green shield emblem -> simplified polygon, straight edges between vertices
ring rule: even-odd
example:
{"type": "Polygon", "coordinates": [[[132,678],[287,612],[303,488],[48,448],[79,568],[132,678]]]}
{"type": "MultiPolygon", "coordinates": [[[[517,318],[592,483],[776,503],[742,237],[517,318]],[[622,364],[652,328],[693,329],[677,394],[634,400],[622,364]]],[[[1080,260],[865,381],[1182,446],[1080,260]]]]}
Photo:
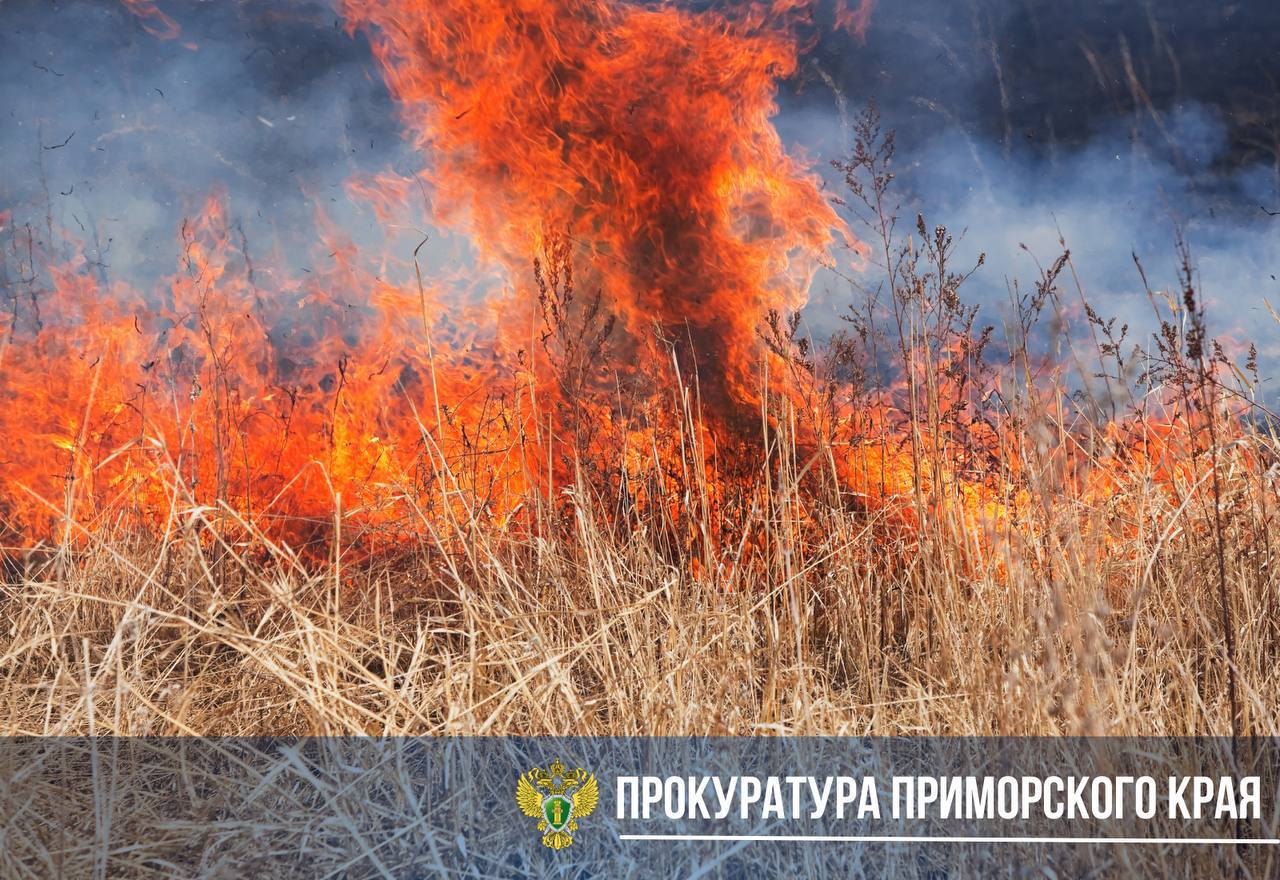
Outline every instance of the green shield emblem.
{"type": "Polygon", "coordinates": [[[562,831],[570,820],[572,804],[570,799],[561,795],[552,795],[543,800],[543,813],[550,828],[555,831],[562,831]]]}

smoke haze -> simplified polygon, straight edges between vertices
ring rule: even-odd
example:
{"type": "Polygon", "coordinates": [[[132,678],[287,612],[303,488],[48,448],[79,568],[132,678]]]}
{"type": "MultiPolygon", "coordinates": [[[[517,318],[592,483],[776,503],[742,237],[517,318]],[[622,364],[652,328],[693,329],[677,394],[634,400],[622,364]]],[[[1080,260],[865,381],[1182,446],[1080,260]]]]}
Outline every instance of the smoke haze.
{"type": "MultiPolygon", "coordinates": [[[[780,93],[779,131],[836,186],[827,162],[848,147],[833,83],[854,113],[873,96],[898,137],[899,192],[909,227],[916,211],[965,235],[961,250],[971,260],[984,251],[987,261],[966,290],[983,305],[985,323],[996,323],[1013,278],[1028,284],[1066,240],[1094,306],[1138,328],[1151,329],[1151,311],[1130,255],[1136,252],[1159,287],[1174,283],[1174,231],[1183,231],[1198,263],[1213,331],[1255,339],[1265,357],[1280,357],[1280,336],[1262,301],[1280,299],[1280,219],[1266,212],[1280,209],[1280,109],[1276,97],[1280,58],[1267,41],[1280,27],[1280,9],[1260,0],[1207,9],[1195,3],[1108,2],[1077,9],[1020,0],[974,0],[958,3],[879,4],[865,39],[825,35],[780,93]]],[[[352,178],[389,171],[408,176],[418,167],[365,39],[348,35],[328,3],[189,2],[158,5],[181,29],[173,39],[158,38],[154,19],[136,17],[122,3],[10,1],[0,5],[0,106],[8,123],[0,137],[0,210],[8,210],[11,236],[19,226],[55,250],[60,228],[86,242],[86,256],[96,272],[144,281],[174,268],[177,226],[193,200],[220,186],[253,249],[272,249],[295,271],[312,267],[318,207],[356,242],[392,239],[409,251],[430,227],[424,211],[398,225],[382,222],[344,187],[352,178]]],[[[833,328],[851,292],[839,278],[820,277],[805,315],[819,335],[833,328]]],[[[465,245],[436,234],[423,254],[437,266],[468,259],[465,245]]]]}

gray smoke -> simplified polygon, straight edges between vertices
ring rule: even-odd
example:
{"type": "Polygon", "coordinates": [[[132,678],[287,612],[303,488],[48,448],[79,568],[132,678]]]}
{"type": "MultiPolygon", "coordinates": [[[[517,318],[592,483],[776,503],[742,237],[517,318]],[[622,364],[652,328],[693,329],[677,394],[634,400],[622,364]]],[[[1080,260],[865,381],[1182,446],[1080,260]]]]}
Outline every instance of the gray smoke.
{"type": "Polygon", "coordinates": [[[367,214],[352,210],[342,186],[354,173],[399,165],[404,152],[392,107],[365,43],[342,32],[327,5],[300,3],[279,10],[266,3],[184,3],[165,6],[183,27],[177,40],[158,40],[119,2],[11,0],[0,5],[0,103],[8,123],[0,134],[0,210],[11,210],[14,224],[28,223],[45,238],[51,226],[97,242],[90,255],[109,276],[143,282],[176,267],[178,226],[214,187],[225,189],[233,216],[257,248],[278,250],[294,269],[308,264],[314,239],[313,202],[332,213],[357,240],[381,235],[367,214]]]}
{"type": "MultiPolygon", "coordinates": [[[[822,37],[780,97],[783,136],[825,171],[834,195],[840,183],[825,163],[848,148],[835,91],[854,113],[873,96],[898,137],[898,181],[907,227],[918,212],[963,234],[963,254],[988,258],[967,289],[995,325],[1012,278],[1028,283],[1066,240],[1093,306],[1146,333],[1153,321],[1130,254],[1138,253],[1158,287],[1175,284],[1174,230],[1182,229],[1197,260],[1213,330],[1251,336],[1266,356],[1280,363],[1280,336],[1262,301],[1280,302],[1280,221],[1263,210],[1280,210],[1280,119],[1276,96],[1280,59],[1266,36],[1280,30],[1280,5],[1254,0],[1209,9],[1187,0],[1052,4],[1030,0],[924,0],[909,4],[880,3],[865,43],[835,34],[822,37]]],[[[119,3],[96,0],[7,0],[0,6],[0,208],[12,214],[4,238],[21,226],[42,241],[61,228],[88,241],[93,270],[146,287],[151,279],[175,270],[178,224],[214,186],[225,188],[233,216],[256,251],[278,255],[291,270],[314,269],[317,203],[359,244],[391,243],[407,258],[428,221],[425,208],[400,228],[387,228],[343,190],[355,175],[391,170],[410,175],[424,160],[409,151],[366,40],[348,37],[328,2],[160,0],[183,29],[177,40],[159,40],[119,3]]],[[[805,316],[818,335],[830,331],[851,293],[843,280],[822,277],[805,316]]],[[[433,239],[427,262],[457,268],[460,252],[433,239]]]]}
{"type": "MultiPolygon", "coordinates": [[[[1211,332],[1256,342],[1266,368],[1280,368],[1280,330],[1263,301],[1280,306],[1280,218],[1267,212],[1280,210],[1280,56],[1268,47],[1268,35],[1280,27],[1280,7],[1259,1],[1211,7],[1182,0],[1057,4],[1020,0],[924,0],[915,4],[879,4],[865,47],[822,43],[780,121],[788,140],[823,158],[848,151],[849,139],[832,92],[840,92],[852,115],[873,97],[897,139],[896,183],[906,231],[913,230],[916,214],[964,235],[960,253],[970,264],[984,251],[987,261],[965,288],[967,298],[981,304],[983,322],[998,325],[1014,279],[1027,285],[1066,247],[1070,249],[1085,295],[1100,313],[1131,325],[1131,338],[1140,341],[1156,324],[1132,255],[1138,255],[1156,289],[1177,289],[1176,237],[1183,235],[1195,259],[1211,332]]],[[[805,316],[818,333],[831,329],[850,294],[848,284],[824,277],[805,316]]],[[[827,170],[830,187],[839,193],[838,176],[827,170]]]]}

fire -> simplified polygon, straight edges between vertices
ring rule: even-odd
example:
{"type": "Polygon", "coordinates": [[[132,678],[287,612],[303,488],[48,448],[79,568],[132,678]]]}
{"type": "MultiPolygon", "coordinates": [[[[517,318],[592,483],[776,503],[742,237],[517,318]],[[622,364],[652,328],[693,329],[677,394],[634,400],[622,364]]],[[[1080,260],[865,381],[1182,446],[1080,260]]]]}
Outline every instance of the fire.
{"type": "MultiPolygon", "coordinates": [[[[298,280],[254,269],[239,249],[221,195],[215,195],[181,228],[182,264],[156,291],[136,291],[121,281],[107,285],[81,268],[54,267],[49,288],[32,296],[33,308],[14,308],[2,325],[0,400],[8,442],[1,504],[6,530],[33,537],[57,536],[61,523],[75,520],[96,529],[131,519],[158,526],[171,508],[224,503],[240,515],[296,540],[328,527],[337,507],[395,525],[389,502],[429,496],[436,474],[419,466],[427,440],[441,460],[455,452],[453,425],[486,424],[486,437],[468,442],[469,451],[483,455],[504,430],[483,420],[493,399],[471,385],[488,381],[479,371],[461,366],[432,375],[432,355],[420,329],[421,301],[366,275],[349,263],[351,244],[331,237],[323,245],[335,257],[329,270],[298,280]],[[439,424],[421,396],[427,379],[451,410],[439,424]],[[358,290],[371,305],[354,308],[343,296],[358,290]]],[[[505,493],[512,468],[493,455],[485,473],[455,487],[481,499],[505,493]]]]}
{"type": "MultiPolygon", "coordinates": [[[[431,224],[469,237],[477,253],[476,275],[500,266],[505,283],[465,315],[442,277],[401,254],[364,254],[321,214],[323,269],[302,277],[250,261],[216,192],[179,228],[176,271],[152,290],[100,278],[79,258],[54,264],[39,291],[31,248],[5,251],[31,292],[0,316],[0,415],[8,441],[0,490],[0,531],[36,540],[129,523],[172,530],[171,511],[203,505],[296,542],[324,535],[339,514],[370,526],[370,547],[412,534],[421,515],[508,524],[531,489],[554,495],[581,467],[601,466],[604,485],[628,504],[690,505],[689,486],[706,481],[723,503],[744,472],[760,473],[762,430],[781,430],[779,400],[801,415],[791,428],[801,449],[818,445],[814,397],[761,329],[804,305],[816,269],[831,259],[860,262],[866,250],[848,231],[810,168],[787,152],[771,122],[779,82],[793,72],[813,28],[808,0],[736,3],[726,10],[606,0],[341,0],[349,30],[366,32],[423,165],[417,176],[352,180],[350,193],[387,218],[426,194],[431,224]],[[389,282],[388,264],[412,271],[413,283],[389,282]]],[[[1000,428],[977,420],[921,434],[887,394],[829,416],[852,440],[832,465],[846,493],[866,505],[914,493],[953,496],[973,520],[1006,520],[1027,504],[1019,453],[1000,428]]],[[[125,0],[157,36],[176,37],[179,26],[147,0],[125,0]]],[[[967,389],[943,387],[936,404],[949,413],[972,412],[967,389]]],[[[837,14],[846,27],[864,28],[869,5],[837,14]]],[[[1106,478],[1090,478],[1088,492],[1105,491],[1106,478]]]]}
{"type": "Polygon", "coordinates": [[[759,329],[769,309],[792,310],[802,305],[815,267],[837,237],[848,237],[814,176],[787,154],[770,122],[778,80],[795,71],[802,4],[736,4],[732,13],[596,0],[540,0],[536,2],[345,2],[350,27],[367,30],[410,133],[427,162],[421,176],[429,183],[434,220],[467,231],[487,258],[502,262],[518,282],[505,306],[515,315],[501,344],[513,350],[527,345],[535,300],[526,283],[530,255],[544,250],[548,235],[566,237],[583,292],[599,292],[608,319],[617,320],[619,361],[646,367],[666,362],[662,339],[674,343],[689,377],[696,357],[703,398],[726,419],[733,410],[752,411],[760,390],[759,329]]]}

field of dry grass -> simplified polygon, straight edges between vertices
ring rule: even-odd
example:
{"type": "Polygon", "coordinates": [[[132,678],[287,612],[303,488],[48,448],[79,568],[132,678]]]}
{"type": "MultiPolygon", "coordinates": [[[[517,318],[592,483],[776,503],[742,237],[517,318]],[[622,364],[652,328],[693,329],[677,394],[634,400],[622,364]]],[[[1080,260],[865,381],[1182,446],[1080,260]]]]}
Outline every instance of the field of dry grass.
{"type": "Polygon", "coordinates": [[[458,462],[430,456],[439,504],[411,503],[399,530],[420,536],[385,553],[360,552],[360,521],[335,512],[323,550],[298,550],[225,502],[195,498],[170,466],[168,514],[149,525],[83,526],[84,504],[43,500],[59,524],[59,538],[5,551],[0,648],[0,729],[9,734],[1280,734],[1280,589],[1274,576],[1279,445],[1270,413],[1257,404],[1252,352],[1242,372],[1205,333],[1191,257],[1181,252],[1181,291],[1148,294],[1163,316],[1155,339],[1130,353],[1117,330],[1083,302],[1092,348],[1061,344],[1052,363],[1031,355],[1036,323],[1063,315],[1074,269],[1067,251],[1025,292],[1013,289],[1002,362],[961,302],[950,234],[919,223],[908,244],[896,237],[873,116],[866,116],[852,160],[840,166],[867,220],[887,282],[849,315],[855,330],[819,355],[781,318],[761,331],[775,362],[790,367],[792,394],[767,402],[740,448],[715,450],[691,381],[671,382],[682,482],[642,510],[579,449],[563,458],[568,479],[522,498],[519,515],[500,523],[466,499],[458,462]],[[897,377],[893,394],[848,389],[877,387],[882,369],[897,377]]]}
{"type": "MultiPolygon", "coordinates": [[[[1064,825],[1030,823],[1011,846],[944,841],[813,844],[623,841],[607,804],[568,851],[552,852],[515,820],[513,773],[547,743],[450,737],[638,737],[637,742],[576,741],[574,761],[607,778],[629,748],[666,774],[663,736],[814,736],[933,737],[1219,737],[1192,744],[1094,740],[1098,748],[1036,740],[1019,772],[1108,772],[1136,754],[1163,773],[1259,773],[1273,789],[1280,727],[1280,419],[1265,377],[1280,329],[1207,314],[1194,256],[1180,238],[1151,271],[1134,253],[1133,290],[1152,307],[1145,327],[1120,326],[1087,294],[1067,240],[998,304],[973,305],[962,237],[898,202],[894,141],[872,104],[853,120],[823,39],[803,49],[811,3],[743,4],[768,24],[745,27],[676,5],[345,2],[336,7],[378,65],[404,131],[432,173],[357,175],[366,128],[343,128],[348,205],[315,199],[316,237],[279,211],[280,241],[255,240],[240,219],[252,174],[203,143],[246,182],[214,185],[178,226],[173,276],[146,242],[99,247],[99,226],[56,229],[54,159],[93,149],[90,190],[116,137],[143,217],[171,204],[159,155],[230,119],[213,99],[192,122],[170,125],[149,93],[185,114],[182,92],[163,79],[106,135],[34,119],[40,195],[0,211],[0,877],[822,876],[1280,877],[1276,803],[1259,819],[1196,825],[1151,821],[1139,845],[1063,845],[1064,825]],[[834,93],[850,151],[821,179],[787,153],[772,124],[779,79],[821,78],[834,93]],[[810,334],[802,309],[815,278],[850,291],[839,332],[810,334]],[[377,221],[367,232],[342,225],[369,207],[377,221]],[[456,252],[430,235],[471,240],[456,252]]],[[[1094,136],[1079,83],[970,4],[972,59],[952,48],[949,18],[902,29],[928,52],[917,137],[957,136],[946,94],[990,64],[1006,160],[1022,136],[1059,151],[1051,110],[1062,107],[1064,151],[1094,136]],[[1053,69],[1048,97],[1029,86],[1033,71],[1053,69]]],[[[1154,164],[1138,146],[1149,117],[1188,177],[1200,163],[1165,108],[1195,99],[1167,24],[1145,10],[1156,62],[1118,31],[1116,47],[1080,42],[1102,117],[1132,115],[1133,168],[1154,164]]],[[[229,85],[225,106],[271,132],[262,166],[295,165],[284,138],[306,139],[309,101],[244,103],[229,85]]],[[[159,43],[183,36],[218,90],[219,22],[176,22],[149,0],[123,0],[159,43]]],[[[1240,97],[1229,131],[1239,169],[1276,154],[1273,126],[1240,97]]],[[[873,746],[842,740],[811,745],[828,766],[884,776],[873,746]]],[[[331,52],[300,39],[264,70],[299,77],[331,52]]],[[[273,11],[271,30],[238,61],[249,80],[295,25],[273,11]]],[[[1200,34],[1203,50],[1241,96],[1259,76],[1200,34]]],[[[41,53],[38,74],[75,84],[81,64],[41,53]]],[[[1057,15],[1027,7],[1028,27],[1065,40],[1057,15]]],[[[964,739],[988,772],[1015,753],[964,739]]],[[[867,82],[896,87],[880,53],[865,53],[867,82]]],[[[122,81],[153,57],[131,46],[122,81]]],[[[109,63],[85,53],[97,90],[109,63]]],[[[1235,5],[1205,33],[1227,34],[1235,5]]],[[[336,74],[314,89],[348,91],[336,74]]],[[[966,146],[984,178],[979,139],[966,146]]],[[[968,833],[940,822],[927,835],[968,833]]]]}
{"type": "MultiPolygon", "coordinates": [[[[592,384],[609,371],[590,301],[583,316],[553,263],[535,263],[555,395],[526,422],[549,427],[503,460],[527,488],[498,515],[480,491],[488,449],[451,456],[421,422],[422,454],[379,494],[399,511],[392,521],[335,504],[331,521],[289,526],[199,490],[192,469],[144,428],[151,482],[168,506],[103,508],[73,478],[127,453],[70,444],[65,498],[26,497],[54,527],[42,541],[26,540],[0,519],[0,731],[9,736],[276,735],[1223,735],[1280,736],[1280,585],[1275,576],[1280,444],[1252,348],[1235,360],[1208,336],[1191,254],[1180,248],[1176,289],[1147,289],[1160,329],[1137,346],[1086,302],[1066,248],[1027,289],[1013,286],[1000,333],[988,333],[965,304],[951,235],[918,219],[906,240],[898,234],[871,128],[843,170],[885,281],[861,290],[846,333],[815,347],[798,321],[774,314],[761,329],[760,410],[725,421],[673,358],[662,429],[649,452],[613,459],[633,438],[604,429],[592,384]]],[[[485,870],[504,876],[560,875],[573,861],[538,860],[497,821],[454,848],[458,805],[425,804],[400,771],[412,740],[364,741],[262,774],[249,759],[215,745],[191,758],[158,742],[105,740],[108,755],[74,740],[28,741],[3,752],[1,869],[18,876],[393,876],[485,870]]],[[[1273,847],[912,848],[860,852],[810,847],[797,856],[806,872],[931,877],[1056,871],[1058,876],[1271,876],[1273,847]]],[[[662,849],[641,862],[612,835],[596,841],[620,876],[796,871],[774,849],[662,849]]],[[[281,763],[272,746],[252,759],[281,763]]]]}
{"type": "MultiPolygon", "coordinates": [[[[3,728],[9,734],[484,734],[573,733],[588,734],[1220,734],[1232,731],[1213,521],[1202,483],[1159,492],[1141,467],[1123,477],[1137,526],[1118,535],[1105,510],[1040,489],[1047,526],[1035,535],[1018,528],[971,536],[939,509],[917,535],[889,544],[875,517],[837,509],[823,511],[823,541],[795,543],[785,475],[770,490],[776,505],[752,523],[766,541],[750,574],[737,574],[719,559],[696,576],[641,534],[618,535],[582,512],[562,534],[522,539],[423,522],[424,542],[450,551],[411,553],[386,564],[307,564],[283,547],[251,559],[218,539],[218,510],[177,508],[163,538],[93,534],[78,547],[10,568],[3,591],[3,728]],[[969,565],[977,539],[998,548],[982,566],[969,565]]],[[[1232,616],[1239,727],[1255,734],[1280,735],[1280,683],[1275,675],[1280,634],[1270,521],[1276,500],[1270,474],[1246,467],[1234,455],[1221,465],[1225,589],[1232,616]]],[[[1280,450],[1273,439],[1249,433],[1234,442],[1263,461],[1280,450]]]]}
{"type": "Polygon", "coordinates": [[[884,734],[1280,734],[1280,617],[1274,576],[1277,441],[1264,420],[1213,415],[1214,440],[1204,419],[1172,423],[1149,454],[1116,453],[1118,441],[1068,423],[1071,401],[1062,395],[1024,404],[1022,434],[1001,431],[1020,459],[1018,513],[983,514],[951,483],[868,505],[812,489],[845,448],[799,448],[782,428],[764,428],[773,466],[761,469],[736,541],[689,540],[724,528],[694,490],[673,507],[627,526],[608,514],[610,499],[580,471],[577,483],[527,499],[530,528],[483,526],[463,514],[420,518],[421,542],[383,557],[301,554],[242,520],[229,506],[198,505],[175,485],[172,509],[159,534],[131,529],[85,531],[68,519],[63,544],[9,554],[4,578],[0,716],[9,734],[884,734]],[[1062,467],[1067,445],[1087,452],[1074,468],[1062,467]],[[1094,469],[1105,474],[1105,491],[1083,489],[1094,469]]]}
{"type": "MultiPolygon", "coordinates": [[[[1013,286],[998,351],[965,304],[951,235],[920,220],[903,236],[890,197],[892,140],[881,137],[873,109],[858,122],[856,148],[840,169],[884,280],[848,312],[852,330],[817,350],[784,315],[759,330],[774,369],[788,371],[786,395],[762,388],[760,408],[724,447],[724,427],[708,423],[695,378],[671,376],[669,436],[652,464],[681,473],[643,504],[597,460],[614,447],[591,432],[586,449],[564,441],[555,480],[533,479],[516,515],[496,520],[464,488],[478,462],[428,450],[415,465],[437,497],[410,499],[397,530],[417,536],[376,554],[362,550],[362,520],[336,509],[322,544],[300,549],[223,499],[197,497],[162,453],[151,459],[171,501],[161,517],[104,519],[86,499],[39,499],[57,532],[35,546],[8,535],[0,597],[0,729],[9,734],[1188,734],[1280,734],[1280,592],[1275,575],[1280,440],[1262,399],[1252,350],[1237,365],[1206,333],[1191,255],[1180,249],[1179,289],[1148,292],[1161,330],[1137,347],[1086,303],[1067,250],[1026,290],[1013,286]],[[1072,308],[1084,315],[1083,334],[1061,327],[1072,308]]],[[[529,419],[572,435],[595,411],[572,406],[589,388],[564,327],[592,328],[545,310],[566,292],[539,262],[548,359],[561,368],[559,411],[529,419]]]]}

